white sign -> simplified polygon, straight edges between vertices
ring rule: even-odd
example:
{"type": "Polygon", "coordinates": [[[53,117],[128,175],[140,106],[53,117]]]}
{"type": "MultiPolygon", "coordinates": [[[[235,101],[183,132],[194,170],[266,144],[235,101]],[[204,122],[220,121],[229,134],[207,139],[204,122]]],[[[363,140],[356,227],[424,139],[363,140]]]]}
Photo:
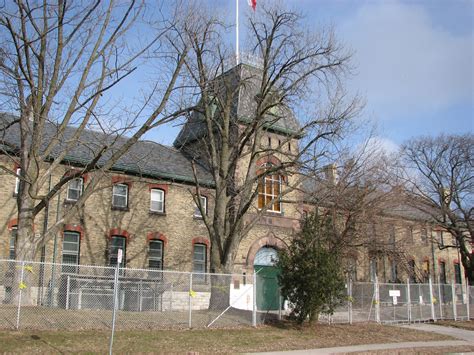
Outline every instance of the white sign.
{"type": "Polygon", "coordinates": [[[397,303],[397,296],[393,296],[392,299],[393,297],[393,305],[397,305],[398,301],[397,303]]]}
{"type": "Polygon", "coordinates": [[[423,296],[421,294],[419,297],[419,302],[420,304],[424,304],[423,300],[423,296]]]}
{"type": "Polygon", "coordinates": [[[389,290],[389,296],[392,297],[400,297],[400,290],[389,290]]]}
{"type": "Polygon", "coordinates": [[[118,249],[117,260],[118,264],[121,264],[122,263],[123,255],[123,251],[122,249],[118,249]]]}

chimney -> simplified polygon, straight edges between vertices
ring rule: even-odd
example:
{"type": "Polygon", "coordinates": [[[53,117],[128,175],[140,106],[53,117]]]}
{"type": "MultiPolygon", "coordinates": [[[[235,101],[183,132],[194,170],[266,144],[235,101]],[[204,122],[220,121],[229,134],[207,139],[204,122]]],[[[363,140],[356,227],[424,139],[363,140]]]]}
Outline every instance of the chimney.
{"type": "Polygon", "coordinates": [[[337,181],[337,167],[335,163],[331,163],[333,164],[329,164],[323,167],[324,176],[325,178],[330,184],[335,185],[337,181]]]}

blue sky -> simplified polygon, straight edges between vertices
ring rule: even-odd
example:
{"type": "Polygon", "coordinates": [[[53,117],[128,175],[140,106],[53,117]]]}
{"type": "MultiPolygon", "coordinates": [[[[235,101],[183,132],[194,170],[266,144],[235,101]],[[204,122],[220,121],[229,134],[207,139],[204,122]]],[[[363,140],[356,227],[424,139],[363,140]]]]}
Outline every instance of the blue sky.
{"type": "MultiPolygon", "coordinates": [[[[328,0],[294,0],[285,2],[290,7],[304,13],[308,28],[317,30],[318,26],[333,25],[340,41],[354,51],[353,62],[357,68],[355,76],[346,84],[351,91],[360,93],[367,101],[363,116],[374,120],[378,128],[377,134],[389,150],[411,137],[422,135],[435,135],[441,133],[453,133],[474,132],[474,0],[382,1],[328,0]]],[[[235,16],[235,0],[209,0],[208,4],[225,13],[229,23],[233,23],[235,16]]],[[[163,127],[146,137],[170,145],[180,128],[174,127],[163,127]]],[[[246,0],[240,0],[241,18],[250,12],[246,0]]],[[[269,0],[257,0],[257,17],[259,4],[269,0]]]]}

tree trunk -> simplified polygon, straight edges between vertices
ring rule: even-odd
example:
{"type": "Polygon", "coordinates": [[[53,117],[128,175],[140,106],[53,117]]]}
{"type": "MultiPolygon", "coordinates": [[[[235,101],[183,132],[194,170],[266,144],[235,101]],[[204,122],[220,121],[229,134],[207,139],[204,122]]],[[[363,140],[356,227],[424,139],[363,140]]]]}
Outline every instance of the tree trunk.
{"type": "Polygon", "coordinates": [[[34,285],[34,277],[39,271],[39,267],[33,267],[26,262],[30,261],[34,261],[37,249],[37,241],[35,241],[34,226],[34,218],[33,211],[34,201],[29,195],[25,188],[20,188],[18,207],[19,212],[18,214],[17,237],[15,248],[15,256],[17,261],[26,263],[22,270],[21,264],[17,262],[14,274],[12,288],[12,299],[16,305],[19,301],[20,290],[22,290],[21,295],[21,303],[27,305],[32,305],[34,301],[32,293],[32,288],[34,285]]]}
{"type": "Polygon", "coordinates": [[[212,249],[211,252],[211,277],[210,275],[211,292],[209,306],[209,310],[223,310],[230,306],[230,286],[232,283],[232,278],[231,274],[233,269],[233,261],[229,261],[225,264],[221,262],[220,258],[216,258],[212,256],[212,249]]]}

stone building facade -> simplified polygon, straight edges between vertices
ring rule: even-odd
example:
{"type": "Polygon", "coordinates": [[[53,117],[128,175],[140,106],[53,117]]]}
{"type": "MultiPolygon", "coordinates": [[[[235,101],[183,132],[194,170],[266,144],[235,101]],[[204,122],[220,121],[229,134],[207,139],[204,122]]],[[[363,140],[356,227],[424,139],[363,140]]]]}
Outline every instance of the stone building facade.
{"type": "MultiPolygon", "coordinates": [[[[36,259],[50,262],[101,265],[115,265],[119,247],[124,250],[125,267],[204,272],[209,270],[209,241],[206,228],[194,203],[193,196],[196,192],[189,154],[184,153],[183,144],[189,144],[184,138],[190,128],[185,125],[174,147],[167,147],[151,142],[139,142],[128,155],[128,161],[108,172],[94,172],[72,181],[50,202],[47,214],[43,213],[35,219],[35,231],[40,237],[43,224],[53,225],[59,216],[72,205],[88,182],[92,174],[102,174],[99,186],[81,209],[80,213],[62,225],[62,232],[47,239],[43,255],[39,252],[36,259]]],[[[409,277],[415,282],[424,281],[429,275],[444,282],[455,280],[464,283],[462,266],[455,249],[440,250],[428,237],[431,233],[442,235],[443,231],[415,217],[391,215],[383,218],[383,224],[390,227],[388,232],[378,232],[378,238],[393,238],[395,243],[403,241],[402,248],[405,252],[405,261],[393,261],[389,256],[366,249],[354,251],[353,268],[348,268],[356,281],[370,281],[376,274],[381,282],[398,281],[403,282],[409,277]]],[[[281,202],[277,210],[267,212],[240,244],[235,263],[235,273],[253,273],[258,252],[267,249],[281,250],[291,243],[291,239],[298,230],[303,216],[316,207],[305,203],[304,192],[295,192],[289,199],[295,203],[281,202]]],[[[13,176],[2,172],[0,176],[0,259],[15,258],[15,230],[17,222],[16,193],[19,181],[13,176]]],[[[280,126],[269,130],[262,139],[268,144],[279,146],[278,142],[287,141],[284,149],[296,151],[297,147],[297,137],[288,140],[288,133],[294,123],[292,118],[280,126]]],[[[214,202],[211,176],[200,166],[199,178],[205,189],[202,194],[206,200],[207,213],[211,213],[214,202]]],[[[66,163],[51,175],[52,184],[73,169],[75,164],[66,163]]],[[[5,154],[0,157],[0,164],[14,171],[18,168],[14,157],[5,154]]],[[[258,210],[257,200],[249,218],[258,210]]],[[[278,154],[261,159],[278,159],[278,154]]],[[[451,236],[444,234],[446,241],[451,236]]]]}

